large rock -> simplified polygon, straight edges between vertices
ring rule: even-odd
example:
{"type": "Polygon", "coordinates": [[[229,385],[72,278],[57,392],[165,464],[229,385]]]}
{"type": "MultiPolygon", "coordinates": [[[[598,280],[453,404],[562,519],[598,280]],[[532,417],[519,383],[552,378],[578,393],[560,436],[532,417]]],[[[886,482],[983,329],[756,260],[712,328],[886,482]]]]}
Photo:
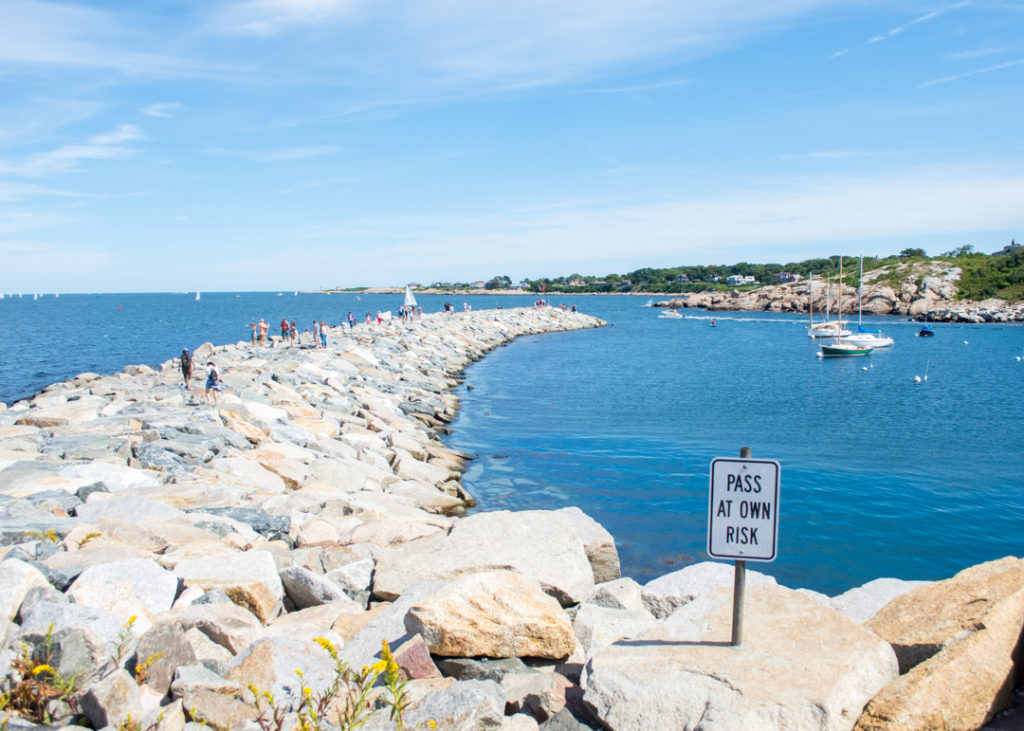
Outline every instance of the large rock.
{"type": "Polygon", "coordinates": [[[0,621],[5,622],[14,620],[17,616],[22,603],[29,591],[37,586],[43,588],[51,586],[41,571],[26,563],[12,558],[0,562],[0,621]]]}
{"type": "Polygon", "coordinates": [[[215,643],[225,648],[233,654],[238,654],[260,637],[264,630],[260,622],[249,610],[230,602],[224,602],[213,604],[194,604],[185,608],[180,615],[180,621],[184,630],[197,629],[215,643]]]}
{"type": "Polygon", "coordinates": [[[593,573],[582,543],[567,521],[559,515],[545,511],[495,512],[476,514],[457,521],[448,534],[436,534],[383,550],[376,565],[373,587],[374,597],[391,601],[414,583],[451,579],[466,573],[499,569],[513,569],[539,582],[543,589],[566,606],[582,600],[593,591],[593,573]]]}
{"type": "Polygon", "coordinates": [[[67,591],[68,596],[76,603],[106,609],[125,620],[134,615],[133,607],[141,605],[150,617],[169,610],[177,596],[179,584],[178,578],[151,559],[138,558],[90,566],[82,572],[67,591]]]}
{"type": "Polygon", "coordinates": [[[629,610],[604,607],[588,603],[581,605],[574,619],[573,626],[576,636],[583,651],[587,657],[623,638],[630,638],[638,636],[655,624],[656,618],[646,610],[629,610]]]}
{"type": "Polygon", "coordinates": [[[421,634],[433,654],[451,657],[538,657],[557,659],[570,655],[575,645],[572,627],[565,612],[554,599],[544,593],[536,582],[514,571],[492,571],[464,575],[412,606],[404,621],[409,634],[421,634]]]}
{"type": "Polygon", "coordinates": [[[928,582],[918,581],[909,581],[891,578],[880,578],[871,581],[861,586],[853,588],[830,599],[829,604],[858,623],[863,623],[869,620],[892,600],[928,582]]]}
{"type": "Polygon", "coordinates": [[[449,731],[484,731],[488,729],[500,729],[504,718],[505,698],[499,685],[491,680],[458,681],[447,688],[429,693],[418,703],[407,711],[404,717],[406,726],[410,728],[427,728],[428,722],[433,721],[438,729],[449,731]]]}
{"type": "Polygon", "coordinates": [[[744,620],[745,645],[730,647],[732,600],[731,587],[718,587],[705,592],[635,639],[619,641],[590,658],[584,671],[585,702],[609,729],[637,731],[672,728],[734,729],[774,731],[781,729],[850,729],[869,698],[898,675],[895,656],[887,643],[842,615],[794,591],[769,584],[747,586],[744,620]]]}
{"type": "Polygon", "coordinates": [[[1015,672],[1014,655],[1018,650],[1024,618],[1024,561],[1009,557],[966,569],[950,579],[924,585],[891,601],[866,626],[893,644],[905,674],[874,697],[858,723],[858,729],[971,729],[980,727],[998,711],[1010,705],[1015,672]]]}
{"type": "MultiPolygon", "coordinates": [[[[701,594],[713,588],[724,586],[732,586],[734,582],[734,566],[725,563],[708,561],[694,564],[651,581],[643,587],[642,596],[645,607],[657,618],[666,617],[701,594]]],[[[776,584],[775,578],[747,569],[745,581],[747,587],[765,584],[776,584]]]]}
{"type": "Polygon", "coordinates": [[[200,586],[206,590],[221,589],[236,603],[248,609],[265,624],[281,611],[284,592],[273,557],[268,551],[255,551],[182,561],[175,566],[174,573],[188,586],[200,586]]]}
{"type": "Polygon", "coordinates": [[[91,686],[81,699],[81,710],[93,725],[94,728],[103,728],[109,726],[119,726],[132,718],[137,719],[142,716],[142,708],[138,686],[125,670],[118,670],[91,686]]]}
{"type": "Polygon", "coordinates": [[[553,512],[567,520],[582,542],[593,571],[595,583],[602,583],[620,578],[620,563],[613,537],[604,527],[577,507],[566,507],[553,512]]]}

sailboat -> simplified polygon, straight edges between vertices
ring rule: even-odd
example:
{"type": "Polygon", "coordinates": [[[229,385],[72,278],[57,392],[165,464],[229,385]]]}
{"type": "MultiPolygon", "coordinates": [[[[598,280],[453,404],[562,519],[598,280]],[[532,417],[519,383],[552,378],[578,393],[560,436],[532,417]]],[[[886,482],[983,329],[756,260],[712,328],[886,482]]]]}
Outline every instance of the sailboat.
{"type": "Polygon", "coordinates": [[[863,257],[860,258],[860,266],[858,292],[858,324],[857,333],[850,335],[846,342],[878,348],[891,347],[895,341],[890,337],[884,336],[879,330],[863,328],[862,321],[863,257]]]}
{"type": "MultiPolygon", "coordinates": [[[[842,335],[837,335],[834,343],[830,345],[821,345],[820,357],[846,357],[865,356],[870,354],[874,348],[866,345],[859,345],[849,342],[843,342],[842,335]]],[[[837,308],[838,312],[838,322],[842,323],[842,257],[840,257],[840,266],[838,300],[837,308]]]]}
{"type": "Polygon", "coordinates": [[[196,291],[195,296],[195,301],[199,301],[200,299],[200,292],[198,291],[196,291]]]}
{"type": "Polygon", "coordinates": [[[418,304],[413,294],[409,285],[407,285],[404,299],[403,303],[403,307],[408,308],[416,308],[418,304]]]}
{"type": "Polygon", "coordinates": [[[832,338],[851,335],[850,331],[845,329],[843,325],[840,312],[839,320],[835,322],[829,321],[829,305],[831,297],[831,285],[827,282],[826,307],[825,318],[823,322],[813,323],[813,277],[810,278],[808,287],[809,307],[811,321],[808,330],[808,336],[811,338],[832,338]]]}

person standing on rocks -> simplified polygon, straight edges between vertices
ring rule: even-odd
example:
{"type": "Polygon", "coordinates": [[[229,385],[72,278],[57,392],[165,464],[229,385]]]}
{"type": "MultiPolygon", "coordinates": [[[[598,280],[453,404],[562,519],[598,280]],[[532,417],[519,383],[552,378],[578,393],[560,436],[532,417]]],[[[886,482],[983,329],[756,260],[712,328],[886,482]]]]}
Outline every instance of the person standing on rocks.
{"type": "Polygon", "coordinates": [[[296,345],[297,339],[297,326],[295,320],[292,320],[289,327],[289,334],[292,348],[296,345]]]}
{"type": "Polygon", "coordinates": [[[322,347],[325,348],[327,347],[328,328],[326,321],[320,321],[320,336],[322,347]]]}
{"type": "Polygon", "coordinates": [[[181,357],[180,366],[184,381],[185,389],[189,391],[191,390],[191,380],[193,369],[193,362],[192,357],[188,349],[183,349],[181,357]]]}
{"type": "Polygon", "coordinates": [[[220,373],[213,361],[207,361],[208,368],[205,395],[207,404],[211,404],[211,393],[212,395],[212,403],[215,404],[218,402],[218,395],[223,389],[222,383],[220,377],[220,373]]]}
{"type": "Polygon", "coordinates": [[[280,325],[281,331],[281,341],[283,346],[284,341],[289,339],[290,326],[287,318],[283,318],[280,325]]]}
{"type": "Polygon", "coordinates": [[[353,312],[350,311],[347,318],[350,329],[354,328],[356,323],[356,319],[353,312]]]}
{"type": "Polygon", "coordinates": [[[263,318],[260,318],[257,328],[258,328],[258,342],[260,346],[265,346],[267,342],[267,334],[269,326],[263,318]]]}

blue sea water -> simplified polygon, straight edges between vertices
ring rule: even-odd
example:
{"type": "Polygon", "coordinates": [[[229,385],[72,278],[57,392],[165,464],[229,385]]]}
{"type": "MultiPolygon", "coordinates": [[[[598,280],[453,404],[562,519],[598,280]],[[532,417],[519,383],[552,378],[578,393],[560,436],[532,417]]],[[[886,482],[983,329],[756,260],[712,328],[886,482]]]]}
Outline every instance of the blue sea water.
{"type": "MultiPolygon", "coordinates": [[[[709,464],[714,457],[736,457],[741,446],[751,446],[754,457],[778,459],[782,469],[779,557],[774,563],[750,565],[788,584],[834,593],[880,576],[928,579],[946,577],[971,564],[1024,551],[1024,456],[1022,452],[1024,327],[1012,325],[937,325],[935,338],[914,338],[918,325],[895,318],[867,318],[897,340],[895,347],[862,359],[820,360],[805,333],[805,318],[780,314],[687,312],[685,320],[663,320],[638,297],[553,297],[608,320],[608,328],[521,338],[469,367],[459,393],[463,405],[448,444],[476,455],[463,480],[485,510],[580,506],[615,536],[625,573],[644,581],[705,557],[709,464]]],[[[130,363],[157,364],[203,342],[223,343],[249,339],[249,323],[264,316],[274,333],[282,316],[296,320],[300,331],[317,319],[339,324],[350,309],[359,315],[401,305],[401,295],[299,294],[285,293],[194,293],[4,297],[0,310],[8,335],[0,352],[0,400],[8,403],[82,371],[115,372],[130,363]]],[[[445,301],[476,308],[527,305],[534,297],[419,297],[426,312],[440,311],[445,301]]]]}

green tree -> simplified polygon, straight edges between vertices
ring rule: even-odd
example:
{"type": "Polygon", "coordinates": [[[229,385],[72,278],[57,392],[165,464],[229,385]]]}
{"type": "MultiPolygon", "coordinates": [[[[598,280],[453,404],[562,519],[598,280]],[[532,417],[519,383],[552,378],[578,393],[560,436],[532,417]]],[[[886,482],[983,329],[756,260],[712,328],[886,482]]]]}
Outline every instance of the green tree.
{"type": "Polygon", "coordinates": [[[510,277],[504,275],[500,275],[493,278],[485,283],[485,289],[491,290],[496,289],[506,289],[510,287],[512,283],[510,277]]]}

